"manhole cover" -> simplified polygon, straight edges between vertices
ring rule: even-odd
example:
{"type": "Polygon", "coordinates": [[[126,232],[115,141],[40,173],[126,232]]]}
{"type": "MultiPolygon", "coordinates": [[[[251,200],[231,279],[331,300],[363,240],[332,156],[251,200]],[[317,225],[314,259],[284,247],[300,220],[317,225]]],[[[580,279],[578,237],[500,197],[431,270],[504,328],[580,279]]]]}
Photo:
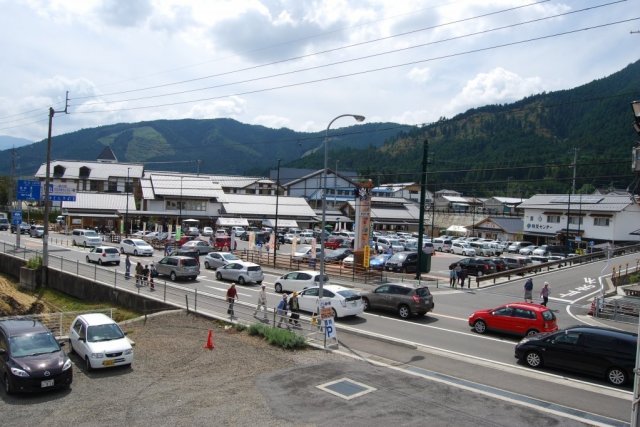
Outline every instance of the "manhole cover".
{"type": "Polygon", "coordinates": [[[341,398],[348,400],[355,398],[376,390],[375,388],[369,386],[352,380],[347,378],[342,378],[331,382],[319,385],[316,387],[341,398]]]}

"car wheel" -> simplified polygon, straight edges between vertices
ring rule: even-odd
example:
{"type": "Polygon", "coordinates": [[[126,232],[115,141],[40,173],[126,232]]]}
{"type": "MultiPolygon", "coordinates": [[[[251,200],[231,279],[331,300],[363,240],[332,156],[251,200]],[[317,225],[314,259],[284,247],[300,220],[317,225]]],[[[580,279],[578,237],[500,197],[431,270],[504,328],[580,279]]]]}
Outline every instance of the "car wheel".
{"type": "Polygon", "coordinates": [[[176,279],[177,277],[175,272],[173,270],[170,274],[170,278],[172,281],[176,281],[176,279]]]}
{"type": "Polygon", "coordinates": [[[282,293],[282,285],[280,283],[276,283],[275,286],[275,292],[278,293],[282,293]]]}
{"type": "Polygon", "coordinates": [[[91,263],[91,262],[88,256],[86,256],[86,261],[87,263],[91,263]]]}
{"type": "Polygon", "coordinates": [[[101,259],[99,259],[98,262],[98,263],[101,267],[103,263],[101,259]]]}
{"type": "Polygon", "coordinates": [[[93,367],[92,369],[90,361],[88,357],[89,356],[85,356],[85,367],[87,372],[89,372],[93,370],[93,367]]]}
{"type": "Polygon", "coordinates": [[[338,319],[338,316],[336,311],[333,307],[332,309],[332,314],[334,318],[334,319],[338,319]]]}
{"type": "Polygon", "coordinates": [[[533,368],[538,368],[543,366],[543,361],[541,355],[536,351],[529,351],[525,356],[525,361],[527,365],[533,368]]]}
{"type": "Polygon", "coordinates": [[[481,320],[477,320],[473,326],[476,333],[482,334],[486,332],[486,324],[485,322],[481,320]]]}
{"type": "Polygon", "coordinates": [[[238,284],[240,285],[244,285],[246,284],[245,280],[241,275],[238,279],[238,284]]]}
{"type": "Polygon", "coordinates": [[[410,310],[408,306],[404,304],[403,304],[399,306],[398,310],[398,314],[401,318],[406,319],[410,317],[410,310]]]}
{"type": "Polygon", "coordinates": [[[206,260],[204,263],[205,269],[210,269],[210,266],[208,262],[206,260]]]}
{"type": "Polygon", "coordinates": [[[369,298],[362,298],[363,305],[364,309],[364,311],[369,311],[370,309],[370,303],[368,299],[369,298]]]}
{"type": "Polygon", "coordinates": [[[218,280],[222,280],[222,274],[220,272],[216,272],[216,279],[218,280]]]}
{"type": "Polygon", "coordinates": [[[533,336],[539,333],[537,330],[533,329],[530,329],[532,330],[527,331],[526,336],[533,336]]]}
{"type": "Polygon", "coordinates": [[[134,250],[133,253],[134,256],[138,256],[138,251],[136,250],[134,250]]]}
{"type": "Polygon", "coordinates": [[[15,392],[14,388],[9,379],[9,378],[8,374],[5,374],[4,379],[5,387],[5,391],[7,395],[13,394],[15,392]]]}
{"type": "Polygon", "coordinates": [[[627,381],[627,376],[625,371],[619,368],[616,367],[608,369],[607,374],[607,381],[613,385],[618,386],[625,384],[627,381]]]}

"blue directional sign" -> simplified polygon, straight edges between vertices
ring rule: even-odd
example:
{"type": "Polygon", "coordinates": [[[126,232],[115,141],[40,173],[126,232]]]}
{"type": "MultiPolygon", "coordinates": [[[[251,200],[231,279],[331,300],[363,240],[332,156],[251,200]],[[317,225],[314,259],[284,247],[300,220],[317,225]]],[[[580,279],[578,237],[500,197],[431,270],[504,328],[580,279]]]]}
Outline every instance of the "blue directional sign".
{"type": "Polygon", "coordinates": [[[41,194],[41,190],[40,181],[18,180],[17,193],[16,200],[40,200],[41,194]]]}
{"type": "Polygon", "coordinates": [[[52,201],[76,201],[76,196],[74,195],[54,195],[50,194],[49,196],[49,200],[52,201]]]}
{"type": "Polygon", "coordinates": [[[68,185],[64,183],[59,183],[55,184],[49,184],[49,201],[76,201],[76,190],[74,186],[68,185]]]}
{"type": "Polygon", "coordinates": [[[22,212],[21,210],[17,210],[12,212],[12,224],[17,225],[19,225],[22,221],[22,212]]]}

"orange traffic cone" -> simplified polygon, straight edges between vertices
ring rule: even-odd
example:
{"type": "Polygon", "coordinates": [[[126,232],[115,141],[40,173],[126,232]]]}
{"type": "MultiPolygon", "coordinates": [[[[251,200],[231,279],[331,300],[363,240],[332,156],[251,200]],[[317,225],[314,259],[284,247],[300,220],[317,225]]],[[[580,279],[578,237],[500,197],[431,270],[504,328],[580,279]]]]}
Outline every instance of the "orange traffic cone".
{"type": "Polygon", "coordinates": [[[209,330],[208,335],[207,341],[205,345],[204,344],[204,348],[206,348],[210,350],[214,349],[213,332],[212,330],[209,330]]]}

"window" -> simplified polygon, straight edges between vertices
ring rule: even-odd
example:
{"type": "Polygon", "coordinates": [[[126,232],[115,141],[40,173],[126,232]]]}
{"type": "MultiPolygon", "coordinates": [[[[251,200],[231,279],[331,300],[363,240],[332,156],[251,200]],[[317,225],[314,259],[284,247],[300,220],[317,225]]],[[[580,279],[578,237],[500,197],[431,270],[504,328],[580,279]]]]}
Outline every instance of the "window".
{"type": "Polygon", "coordinates": [[[568,223],[571,224],[576,225],[580,225],[583,223],[582,218],[583,217],[575,216],[570,216],[568,219],[568,223]]]}
{"type": "Polygon", "coordinates": [[[117,192],[117,179],[115,178],[109,178],[108,185],[108,192],[117,192]]]}
{"type": "Polygon", "coordinates": [[[100,184],[102,184],[102,182],[95,180],[90,180],[90,191],[100,191],[100,184]]]}
{"type": "Polygon", "coordinates": [[[595,219],[594,217],[593,225],[595,226],[599,226],[608,227],[610,222],[610,219],[608,218],[600,218],[596,217],[595,219]]]}
{"type": "Polygon", "coordinates": [[[560,223],[560,216],[558,215],[547,215],[547,223],[560,223]]]}

